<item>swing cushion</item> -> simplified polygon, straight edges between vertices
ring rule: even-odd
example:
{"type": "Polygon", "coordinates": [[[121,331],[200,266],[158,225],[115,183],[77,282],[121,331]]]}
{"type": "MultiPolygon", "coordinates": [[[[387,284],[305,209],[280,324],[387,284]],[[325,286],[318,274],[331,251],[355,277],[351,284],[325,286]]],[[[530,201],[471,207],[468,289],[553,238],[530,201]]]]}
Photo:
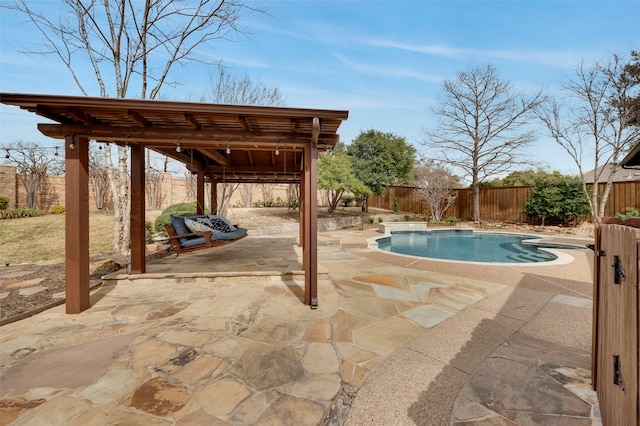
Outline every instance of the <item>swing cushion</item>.
{"type": "Polygon", "coordinates": [[[185,217],[173,216],[172,214],[170,222],[175,231],[176,235],[181,235],[190,233],[193,232],[189,230],[185,223],[184,218],[185,217]]]}
{"type": "MultiPolygon", "coordinates": [[[[177,236],[196,232],[211,231],[211,241],[219,240],[222,241],[230,241],[240,239],[247,235],[247,229],[243,228],[237,228],[221,216],[210,215],[206,216],[203,215],[199,216],[171,216],[171,224],[177,236]],[[210,228],[207,222],[212,223],[210,228]]],[[[181,247],[185,248],[197,246],[205,243],[205,238],[201,236],[195,236],[183,237],[178,240],[181,247]]]]}

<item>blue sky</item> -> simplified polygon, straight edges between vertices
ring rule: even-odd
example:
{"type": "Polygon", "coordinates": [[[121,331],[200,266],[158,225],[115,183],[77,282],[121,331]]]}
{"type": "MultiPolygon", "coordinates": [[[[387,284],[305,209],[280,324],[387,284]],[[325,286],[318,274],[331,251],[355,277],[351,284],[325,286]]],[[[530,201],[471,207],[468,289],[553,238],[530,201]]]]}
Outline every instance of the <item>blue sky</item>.
{"type": "MultiPolygon", "coordinates": [[[[559,95],[558,85],[564,75],[571,75],[577,63],[607,60],[613,53],[628,55],[631,50],[640,50],[640,1],[274,1],[252,2],[267,9],[269,14],[245,14],[239,25],[249,34],[235,36],[232,42],[223,41],[198,53],[205,59],[222,60],[232,74],[246,75],[271,87],[277,87],[286,99],[286,106],[349,110],[349,118],[340,129],[341,139],[348,144],[362,131],[373,129],[398,134],[428,156],[422,145],[424,130],[433,128],[437,119],[431,109],[436,107],[445,79],[454,79],[457,73],[475,66],[495,65],[502,79],[510,81],[515,90],[531,94],[542,86],[552,95],[559,95]]],[[[17,51],[38,42],[27,23],[20,26],[21,17],[1,8],[0,91],[81,95],[67,71],[53,58],[27,56],[17,51]]],[[[12,107],[2,106],[0,110],[0,141],[5,144],[20,139],[54,146],[59,143],[38,133],[34,124],[44,120],[12,107]]],[[[163,97],[174,100],[196,99],[210,88],[209,68],[193,63],[176,69],[173,76],[181,82],[180,87],[163,89],[163,97]]],[[[541,134],[527,153],[546,168],[576,175],[577,168],[560,148],[541,134]]],[[[34,5],[55,9],[53,1],[30,1],[34,5]]]]}

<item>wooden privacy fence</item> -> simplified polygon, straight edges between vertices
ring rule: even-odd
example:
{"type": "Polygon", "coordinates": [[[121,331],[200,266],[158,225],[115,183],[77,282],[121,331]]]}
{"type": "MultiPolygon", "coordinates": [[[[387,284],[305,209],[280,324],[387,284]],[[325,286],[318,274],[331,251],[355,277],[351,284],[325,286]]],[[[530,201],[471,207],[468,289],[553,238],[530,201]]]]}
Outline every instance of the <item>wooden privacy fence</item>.
{"type": "MultiPolygon", "coordinates": [[[[501,187],[497,188],[480,188],[480,216],[482,220],[493,221],[525,222],[530,221],[523,213],[525,202],[530,196],[532,190],[528,187],[501,187]]],[[[428,204],[420,199],[416,188],[403,186],[391,186],[386,189],[382,196],[371,195],[368,206],[392,210],[394,203],[394,198],[399,198],[400,211],[423,215],[430,215],[430,210],[428,204]]],[[[617,182],[613,184],[608,198],[604,216],[614,216],[618,213],[622,213],[631,207],[640,210],[640,180],[630,182],[617,182]]],[[[470,220],[472,216],[472,189],[457,189],[458,196],[455,202],[445,213],[445,217],[454,217],[464,220],[470,220]]],[[[591,215],[580,217],[578,221],[592,221],[591,215]]],[[[599,194],[604,193],[605,184],[599,184],[599,194]]]]}

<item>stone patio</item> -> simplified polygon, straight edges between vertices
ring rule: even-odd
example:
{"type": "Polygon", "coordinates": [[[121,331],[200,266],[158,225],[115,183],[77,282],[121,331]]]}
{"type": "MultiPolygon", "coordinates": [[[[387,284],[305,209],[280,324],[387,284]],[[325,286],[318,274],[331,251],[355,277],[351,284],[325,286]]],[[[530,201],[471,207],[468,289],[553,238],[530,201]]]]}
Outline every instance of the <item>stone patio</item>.
{"type": "Polygon", "coordinates": [[[576,260],[568,265],[542,266],[482,266],[432,261],[367,250],[367,238],[380,234],[375,231],[339,230],[319,234],[319,308],[314,310],[304,305],[304,282],[296,234],[250,236],[231,245],[156,260],[148,265],[148,274],[139,277],[116,274],[92,295],[92,308],[78,315],[65,315],[63,305],[0,328],[1,375],[0,412],[3,424],[107,424],[237,424],[317,425],[325,422],[335,397],[346,384],[358,389],[346,424],[491,425],[533,424],[598,425],[597,402],[589,384],[591,316],[591,252],[569,251],[576,260]]]}

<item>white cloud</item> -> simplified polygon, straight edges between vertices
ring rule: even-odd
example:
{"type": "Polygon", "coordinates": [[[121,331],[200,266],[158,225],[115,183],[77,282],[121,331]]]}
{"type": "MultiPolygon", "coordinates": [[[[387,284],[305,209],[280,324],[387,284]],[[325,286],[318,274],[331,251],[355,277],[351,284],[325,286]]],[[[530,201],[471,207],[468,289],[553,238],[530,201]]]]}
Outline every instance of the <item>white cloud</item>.
{"type": "Polygon", "coordinates": [[[410,78],[435,83],[442,83],[446,77],[421,72],[413,70],[407,67],[389,66],[378,64],[374,64],[351,60],[341,55],[336,55],[336,58],[342,63],[350,68],[366,74],[372,75],[392,77],[395,78],[410,78]]]}
{"type": "Polygon", "coordinates": [[[435,44],[414,44],[382,39],[366,38],[361,38],[359,41],[363,44],[371,46],[408,51],[453,59],[468,60],[506,60],[535,63],[541,65],[565,68],[571,68],[585,56],[576,52],[566,51],[552,51],[536,50],[514,49],[498,49],[498,50],[457,47],[435,44]]]}

